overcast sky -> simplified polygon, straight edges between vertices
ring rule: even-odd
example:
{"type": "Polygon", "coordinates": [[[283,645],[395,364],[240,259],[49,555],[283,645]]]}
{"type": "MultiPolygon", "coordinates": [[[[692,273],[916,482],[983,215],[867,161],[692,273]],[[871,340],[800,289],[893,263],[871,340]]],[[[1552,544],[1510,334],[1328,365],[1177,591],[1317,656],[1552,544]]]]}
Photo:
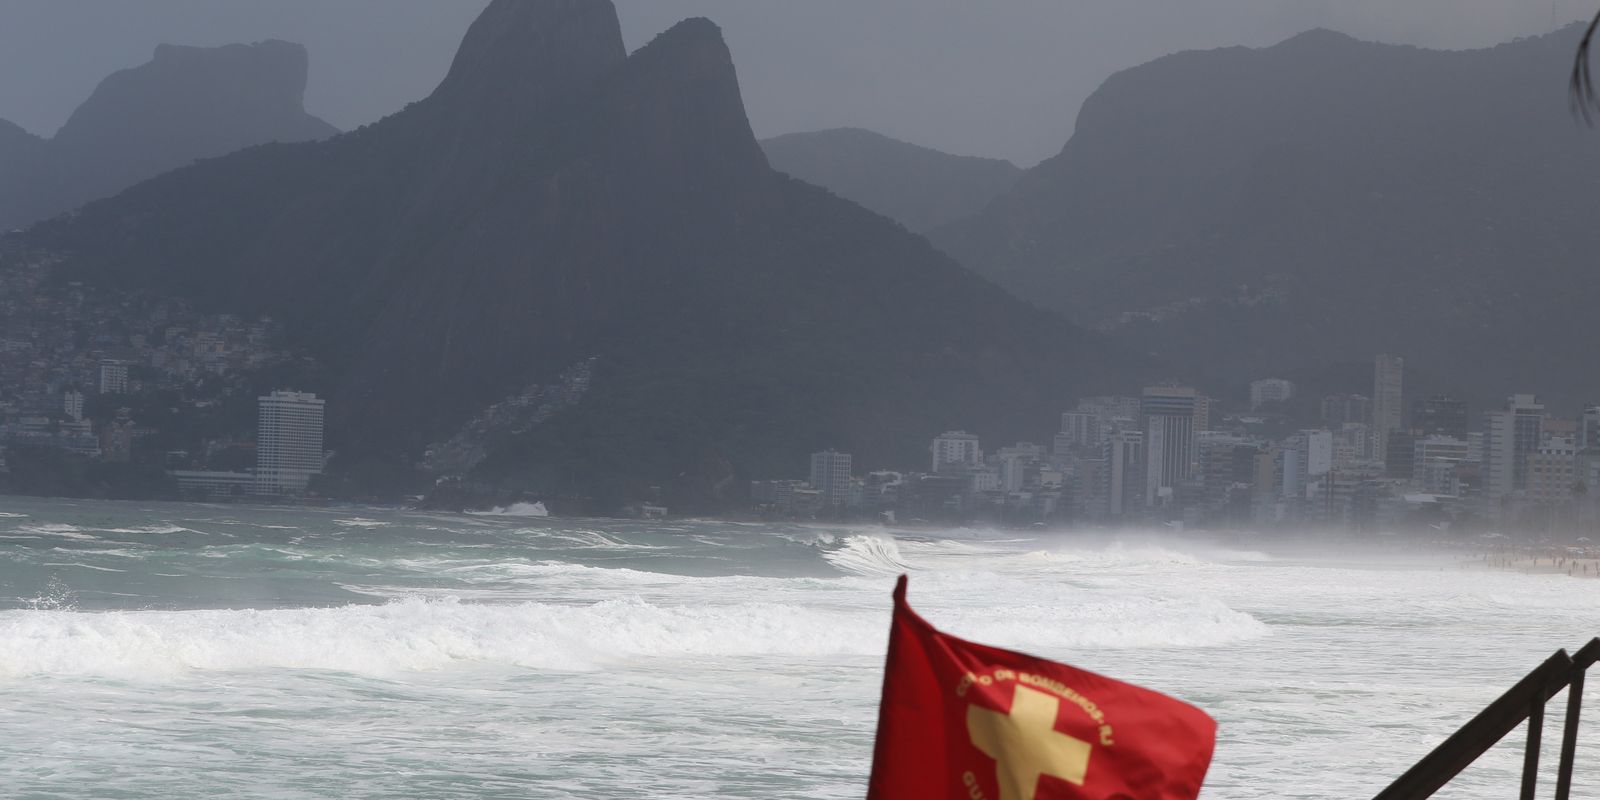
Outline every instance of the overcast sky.
{"type": "MultiPolygon", "coordinates": [[[[706,15],[722,25],[733,49],[753,123],[760,136],[852,124],[951,152],[1006,157],[1026,166],[1055,153],[1067,139],[1080,102],[1110,73],[1177,50],[1235,45],[1267,45],[1311,27],[1330,27],[1365,39],[1446,48],[1484,46],[1522,35],[1538,34],[1592,13],[1599,0],[618,0],[629,46],[635,48],[683,16],[706,15]]],[[[49,136],[107,73],[147,61],[157,43],[208,45],[278,38],[304,43],[312,56],[308,110],[345,129],[369,122],[429,93],[443,76],[461,36],[487,0],[0,0],[0,117],[49,136]]]]}

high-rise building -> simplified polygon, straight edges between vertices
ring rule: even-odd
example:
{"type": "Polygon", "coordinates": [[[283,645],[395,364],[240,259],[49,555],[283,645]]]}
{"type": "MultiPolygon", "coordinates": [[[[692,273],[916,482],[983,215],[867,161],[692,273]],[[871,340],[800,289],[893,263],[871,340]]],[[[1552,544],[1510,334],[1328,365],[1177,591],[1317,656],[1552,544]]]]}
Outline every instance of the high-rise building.
{"type": "Polygon", "coordinates": [[[74,390],[63,393],[63,410],[66,416],[75,422],[83,420],[85,398],[82,392],[74,390]]]}
{"type": "Polygon", "coordinates": [[[1455,495],[1459,493],[1459,482],[1458,475],[1462,465],[1471,459],[1471,446],[1466,439],[1439,435],[1417,438],[1413,444],[1412,479],[1417,486],[1430,493],[1455,495]]]}
{"type": "Polygon", "coordinates": [[[1341,467],[1370,461],[1370,426],[1365,423],[1347,421],[1333,430],[1334,444],[1334,462],[1341,467]]]}
{"type": "Polygon", "coordinates": [[[1104,420],[1138,420],[1141,398],[1121,396],[1096,396],[1080,399],[1077,410],[1094,414],[1104,420]]]}
{"type": "Polygon", "coordinates": [[[1364,425],[1371,425],[1371,401],[1367,396],[1356,394],[1337,394],[1326,396],[1322,402],[1322,419],[1325,426],[1332,430],[1338,430],[1347,423],[1358,423],[1364,425]]]}
{"type": "Polygon", "coordinates": [[[1308,485],[1320,479],[1332,470],[1334,459],[1334,437],[1330,430],[1302,430],[1287,439],[1282,448],[1282,492],[1285,497],[1303,498],[1308,485]]]}
{"type": "Polygon", "coordinates": [[[1403,376],[1403,358],[1390,355],[1379,355],[1375,358],[1374,391],[1372,405],[1372,417],[1373,455],[1375,461],[1385,461],[1387,451],[1388,433],[1402,428],[1403,404],[1402,380],[1403,376]]]}
{"type": "Polygon", "coordinates": [[[1103,443],[1101,417],[1095,413],[1082,411],[1070,411],[1062,413],[1060,436],[1056,440],[1058,453],[1062,444],[1069,448],[1097,448],[1103,443]]]}
{"type": "Polygon", "coordinates": [[[1400,480],[1411,480],[1414,473],[1414,447],[1418,437],[1409,430],[1396,430],[1390,432],[1386,438],[1385,477],[1400,480]]]}
{"type": "Polygon", "coordinates": [[[127,364],[108,361],[100,364],[98,386],[100,394],[109,394],[114,395],[127,394],[129,387],[127,364]]]}
{"type": "Polygon", "coordinates": [[[1044,455],[1044,448],[1036,444],[1023,442],[1011,447],[1004,447],[995,453],[994,461],[998,462],[998,488],[1007,492],[1021,491],[1028,483],[1028,476],[1030,468],[1036,473],[1038,464],[1044,455]]]}
{"type": "Polygon", "coordinates": [[[1142,394],[1141,412],[1146,470],[1145,503],[1155,506],[1161,496],[1175,496],[1178,488],[1192,476],[1195,453],[1195,424],[1196,391],[1188,387],[1147,387],[1142,394]]]}
{"type": "Polygon", "coordinates": [[[827,507],[840,507],[848,504],[851,485],[852,455],[830,450],[811,454],[810,467],[810,487],[820,492],[823,505],[827,507]]]}
{"type": "Polygon", "coordinates": [[[1105,483],[1102,492],[1106,500],[1107,514],[1112,518],[1122,518],[1140,506],[1144,502],[1145,464],[1142,432],[1129,430],[1112,432],[1107,441],[1104,462],[1105,483]]]}
{"type": "Polygon", "coordinates": [[[1586,408],[1578,420],[1577,446],[1580,451],[1591,451],[1600,452],[1600,405],[1594,405],[1586,408]]]}
{"type": "Polygon", "coordinates": [[[1532,502],[1545,504],[1562,503],[1573,499],[1575,485],[1579,482],[1577,451],[1574,440],[1566,437],[1551,437],[1528,456],[1527,483],[1527,498],[1532,502]]]}
{"type": "Polygon", "coordinates": [[[1250,402],[1252,411],[1258,410],[1268,402],[1282,402],[1291,399],[1294,393],[1294,385],[1291,381],[1280,378],[1267,378],[1250,382],[1250,402]]]}
{"type": "Polygon", "coordinates": [[[312,477],[321,473],[324,461],[323,443],[325,402],[314,394],[292,391],[275,391],[269,395],[258,398],[256,489],[258,494],[279,495],[292,495],[304,493],[312,477]]]}
{"type": "Polygon", "coordinates": [[[1212,431],[1198,434],[1198,477],[1203,488],[1204,503],[1208,513],[1215,514],[1225,509],[1241,487],[1248,487],[1253,480],[1255,458],[1261,448],[1257,442],[1232,434],[1212,431]]]}
{"type": "Polygon", "coordinates": [[[1444,436],[1464,440],[1467,435],[1469,425],[1467,403],[1442,395],[1436,395],[1428,398],[1416,400],[1412,406],[1412,415],[1410,428],[1422,436],[1444,436]]]}
{"type": "Polygon", "coordinates": [[[1503,410],[1486,414],[1486,428],[1484,462],[1486,493],[1489,498],[1497,500],[1527,488],[1528,457],[1536,452],[1541,442],[1545,408],[1533,394],[1519,394],[1511,396],[1503,410]]]}
{"type": "Polygon", "coordinates": [[[1197,393],[1195,399],[1193,429],[1197,435],[1201,432],[1212,430],[1214,399],[1206,395],[1197,393]]]}
{"type": "Polygon", "coordinates": [[[975,468],[982,464],[982,454],[978,437],[962,431],[952,431],[945,433],[934,439],[930,448],[932,455],[932,471],[936,473],[954,471],[962,471],[975,468]]]}

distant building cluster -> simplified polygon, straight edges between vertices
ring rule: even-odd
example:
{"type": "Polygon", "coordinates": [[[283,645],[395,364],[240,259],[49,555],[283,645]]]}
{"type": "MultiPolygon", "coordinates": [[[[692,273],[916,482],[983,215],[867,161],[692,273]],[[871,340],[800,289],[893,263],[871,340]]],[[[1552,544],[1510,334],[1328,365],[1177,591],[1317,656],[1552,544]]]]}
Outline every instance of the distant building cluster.
{"type": "Polygon", "coordinates": [[[1291,381],[1269,377],[1250,383],[1247,408],[1224,414],[1216,401],[1190,386],[1150,385],[1136,397],[1089,397],[1064,413],[1048,445],[1022,442],[985,452],[978,436],[959,430],[933,437],[926,471],[853,472],[851,455],[830,450],[813,454],[809,479],[755,481],[750,488],[754,512],[774,517],[877,517],[905,522],[979,521],[1100,525],[1175,525],[1233,529],[1315,527],[1379,534],[1403,530],[1501,530],[1562,537],[1600,529],[1600,405],[1590,406],[1575,418],[1552,417],[1534,394],[1513,394],[1501,407],[1473,416],[1464,401],[1445,396],[1405,398],[1403,359],[1383,354],[1374,358],[1371,394],[1335,394],[1299,403],[1321,418],[1312,426],[1281,431],[1284,419],[1258,413],[1296,397],[1291,381]]]}
{"type": "Polygon", "coordinates": [[[162,432],[136,413],[142,399],[160,395],[177,410],[203,413],[234,388],[231,378],[286,359],[289,355],[272,344],[282,337],[272,319],[247,320],[235,315],[198,313],[179,301],[128,294],[106,295],[74,283],[56,284],[52,273],[57,264],[54,258],[15,251],[13,246],[0,254],[7,267],[0,271],[0,466],[7,447],[32,446],[114,463],[134,461],[138,443],[162,432]]]}

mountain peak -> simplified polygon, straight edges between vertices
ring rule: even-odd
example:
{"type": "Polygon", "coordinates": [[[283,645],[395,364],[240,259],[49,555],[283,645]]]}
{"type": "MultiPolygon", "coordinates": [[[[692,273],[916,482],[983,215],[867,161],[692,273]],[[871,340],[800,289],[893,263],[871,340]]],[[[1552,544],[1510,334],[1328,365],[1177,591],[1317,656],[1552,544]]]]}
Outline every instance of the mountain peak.
{"type": "Polygon", "coordinates": [[[690,184],[703,187],[728,181],[740,183],[752,176],[768,174],[768,164],[750,126],[731,53],[718,26],[705,18],[694,18],[678,23],[632,54],[604,90],[608,129],[623,132],[633,140],[626,148],[648,151],[657,164],[672,164],[690,184]]]}
{"type": "MultiPolygon", "coordinates": [[[[290,128],[277,137],[286,140],[325,137],[337,130],[305,113],[303,103],[309,68],[308,51],[300,44],[275,39],[248,45],[233,44],[216,47],[198,47],[163,44],[156,47],[151,62],[114,73],[101,82],[87,101],[77,108],[53,140],[62,143],[88,143],[129,134],[130,120],[151,127],[147,135],[184,137],[183,131],[207,119],[224,128],[263,118],[289,121],[290,128]]],[[[240,141],[201,155],[216,155],[256,142],[240,141]]]]}
{"type": "Polygon", "coordinates": [[[682,21],[660,34],[633,54],[632,58],[648,69],[655,69],[666,64],[688,73],[678,73],[680,77],[697,80],[704,79],[715,81],[721,89],[731,88],[738,93],[736,72],[731,53],[725,41],[720,27],[707,18],[691,18],[682,21]]]}
{"type": "Polygon", "coordinates": [[[1339,46],[1362,42],[1361,40],[1344,33],[1330,29],[1321,27],[1308,30],[1295,35],[1279,43],[1278,47],[1316,47],[1339,46]]]}
{"type": "Polygon", "coordinates": [[[243,148],[273,142],[296,142],[326,138],[338,132],[333,126],[307,113],[303,105],[309,67],[307,49],[297,43],[270,40],[249,44],[202,47],[163,44],[156,47],[149,62],[108,75],[53,138],[46,140],[0,128],[0,155],[12,164],[0,176],[0,229],[26,225],[122,190],[140,181],[200,159],[217,157],[243,148]],[[15,155],[19,148],[29,151],[24,158],[15,155]]]}
{"type": "Polygon", "coordinates": [[[538,104],[575,89],[583,89],[627,59],[615,6],[608,0],[494,0],[470,26],[448,73],[434,97],[462,98],[461,102],[479,103],[509,90],[516,93],[519,102],[538,104]]]}

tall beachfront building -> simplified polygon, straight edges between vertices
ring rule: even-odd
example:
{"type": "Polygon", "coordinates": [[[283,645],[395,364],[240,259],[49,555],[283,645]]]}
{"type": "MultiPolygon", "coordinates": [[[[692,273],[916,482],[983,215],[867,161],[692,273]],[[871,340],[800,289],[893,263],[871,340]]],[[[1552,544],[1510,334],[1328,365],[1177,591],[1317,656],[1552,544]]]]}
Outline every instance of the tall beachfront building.
{"type": "Polygon", "coordinates": [[[1164,386],[1145,388],[1141,400],[1141,412],[1146,473],[1145,504],[1155,506],[1162,495],[1171,496],[1182,483],[1192,477],[1195,452],[1195,425],[1197,392],[1191,387],[1164,386]]]}
{"type": "Polygon", "coordinates": [[[1403,413],[1402,395],[1403,358],[1390,355],[1378,355],[1375,360],[1374,381],[1374,393],[1372,399],[1372,453],[1375,461],[1386,461],[1387,441],[1391,432],[1401,430],[1403,413]]]}
{"type": "Polygon", "coordinates": [[[269,395],[258,398],[257,462],[255,478],[256,493],[270,495],[295,495],[304,493],[312,477],[322,472],[324,458],[323,448],[325,401],[310,393],[290,391],[275,391],[269,395]]]}
{"type": "Polygon", "coordinates": [[[1594,405],[1585,408],[1578,422],[1578,434],[1577,445],[1580,451],[1588,451],[1600,454],[1600,405],[1594,405]]]}
{"type": "Polygon", "coordinates": [[[1545,408],[1533,394],[1518,394],[1509,398],[1504,409],[1486,414],[1485,466],[1487,497],[1496,500],[1527,488],[1528,458],[1538,451],[1542,439],[1545,408]]]}
{"type": "Polygon", "coordinates": [[[818,491],[825,506],[842,506],[847,504],[851,486],[852,458],[850,454],[829,450],[811,454],[810,479],[811,488],[818,491]]]}
{"type": "Polygon", "coordinates": [[[1106,498],[1108,515],[1113,518],[1122,518],[1141,505],[1143,501],[1145,477],[1143,447],[1143,433],[1139,431],[1117,431],[1109,435],[1104,450],[1104,486],[1101,492],[1106,498]]]}
{"type": "Polygon", "coordinates": [[[974,469],[982,465],[983,459],[978,436],[961,431],[949,431],[934,439],[930,448],[932,456],[932,471],[936,473],[974,469]]]}

